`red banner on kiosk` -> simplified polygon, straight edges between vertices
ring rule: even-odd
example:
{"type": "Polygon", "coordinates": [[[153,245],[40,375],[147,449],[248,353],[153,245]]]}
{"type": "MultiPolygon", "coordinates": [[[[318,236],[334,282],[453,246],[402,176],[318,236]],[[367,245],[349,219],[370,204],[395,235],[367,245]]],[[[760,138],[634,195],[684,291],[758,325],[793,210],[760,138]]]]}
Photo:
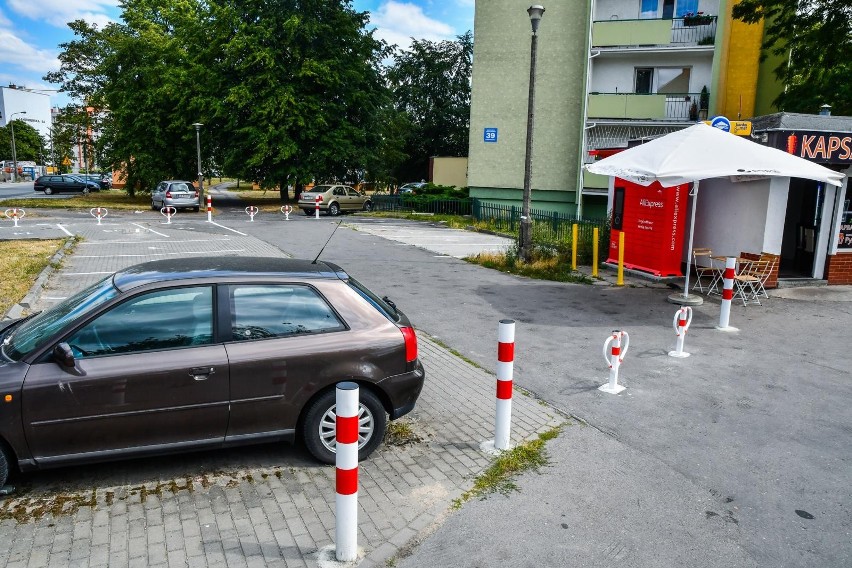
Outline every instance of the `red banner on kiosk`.
{"type": "Polygon", "coordinates": [[[625,233],[624,265],[628,268],[644,271],[657,276],[682,276],[681,264],[683,260],[683,242],[689,184],[665,188],[657,182],[645,187],[616,177],[608,263],[617,263],[619,236],[621,232],[625,233]]]}

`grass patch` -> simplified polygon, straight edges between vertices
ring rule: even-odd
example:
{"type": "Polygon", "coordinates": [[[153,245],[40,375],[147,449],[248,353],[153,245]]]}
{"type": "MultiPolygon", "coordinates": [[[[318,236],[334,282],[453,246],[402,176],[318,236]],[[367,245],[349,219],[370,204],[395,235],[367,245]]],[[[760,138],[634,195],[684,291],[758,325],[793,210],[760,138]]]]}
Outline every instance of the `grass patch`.
{"type": "Polygon", "coordinates": [[[88,210],[94,207],[104,207],[108,209],[125,210],[150,210],[151,199],[149,195],[137,195],[132,197],[122,190],[103,190],[98,192],[94,192],[87,195],[77,194],[70,198],[56,199],[30,198],[14,198],[3,201],[6,207],[37,208],[44,209],[83,209],[88,210]]]}
{"type": "Polygon", "coordinates": [[[383,444],[390,446],[405,446],[421,442],[422,438],[415,433],[412,424],[409,420],[396,420],[388,423],[383,444]]]}
{"type": "Polygon", "coordinates": [[[42,270],[48,266],[52,257],[65,241],[61,239],[54,240],[24,240],[0,241],[0,255],[4,260],[5,272],[7,276],[0,280],[0,313],[4,314],[27,293],[42,270]]]}
{"type": "Polygon", "coordinates": [[[566,254],[548,249],[538,248],[533,251],[532,260],[527,263],[520,260],[515,250],[511,249],[504,253],[484,253],[463,259],[470,263],[512,274],[544,280],[590,284],[594,281],[585,274],[571,269],[570,252],[566,254]]]}
{"type": "Polygon", "coordinates": [[[452,507],[458,509],[467,501],[473,498],[484,497],[491,493],[499,492],[505,494],[518,490],[513,480],[520,473],[531,470],[536,471],[550,462],[545,450],[545,443],[558,436],[561,431],[562,427],[558,426],[540,434],[537,439],[526,442],[500,454],[486,471],[476,479],[472,488],[453,501],[452,507]]]}

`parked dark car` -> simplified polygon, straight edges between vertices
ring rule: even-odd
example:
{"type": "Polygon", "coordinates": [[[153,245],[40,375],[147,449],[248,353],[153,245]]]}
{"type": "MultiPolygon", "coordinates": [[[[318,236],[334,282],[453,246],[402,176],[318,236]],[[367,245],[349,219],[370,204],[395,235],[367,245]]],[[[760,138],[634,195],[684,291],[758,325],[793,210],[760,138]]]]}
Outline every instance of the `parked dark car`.
{"type": "Polygon", "coordinates": [[[393,420],[413,410],[426,376],[418,357],[416,335],[407,317],[388,300],[379,298],[335,264],[295,259],[224,257],[216,259],[191,258],[156,261],[127,268],[93,285],[44,312],[31,317],[2,323],[0,338],[0,487],[5,483],[9,469],[16,465],[23,471],[56,466],[251,443],[302,440],[312,455],[324,463],[335,462],[335,384],[344,380],[360,383],[359,458],[364,459],[379,445],[385,434],[387,415],[393,420]]]}
{"type": "Polygon", "coordinates": [[[97,184],[99,189],[107,190],[112,188],[112,180],[111,176],[107,176],[99,174],[78,174],[77,176],[88,180],[97,184]]]}
{"type": "Polygon", "coordinates": [[[86,193],[99,190],[100,186],[97,182],[86,180],[71,174],[59,174],[40,176],[34,181],[34,191],[42,191],[47,195],[62,192],[77,192],[86,193]]]}

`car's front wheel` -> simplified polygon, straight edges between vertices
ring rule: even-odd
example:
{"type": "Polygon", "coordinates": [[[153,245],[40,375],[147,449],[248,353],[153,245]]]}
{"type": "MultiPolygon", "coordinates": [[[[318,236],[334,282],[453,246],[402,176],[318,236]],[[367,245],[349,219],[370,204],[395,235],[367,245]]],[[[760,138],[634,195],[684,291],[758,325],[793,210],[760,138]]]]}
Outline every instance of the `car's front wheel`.
{"type": "Polygon", "coordinates": [[[0,446],[0,488],[2,488],[7,482],[10,469],[10,463],[8,455],[5,449],[1,443],[0,446]]]}
{"type": "MultiPolygon", "coordinates": [[[[307,449],[319,461],[330,464],[335,464],[336,444],[336,389],[330,389],[324,393],[310,405],[306,412],[302,430],[302,435],[307,449]]],[[[387,419],[384,408],[374,393],[362,387],[359,391],[358,427],[359,431],[358,450],[359,461],[367,458],[380,444],[385,434],[387,419]]]]}
{"type": "Polygon", "coordinates": [[[340,212],[340,208],[338,204],[336,203],[331,203],[328,208],[328,214],[331,216],[337,216],[340,212]]]}
{"type": "Polygon", "coordinates": [[[363,209],[365,212],[369,212],[373,210],[372,209],[373,207],[371,202],[368,201],[364,203],[363,209]]]}
{"type": "Polygon", "coordinates": [[[53,194],[53,189],[49,187],[45,187],[44,189],[44,193],[47,195],[49,195],[53,194]]]}

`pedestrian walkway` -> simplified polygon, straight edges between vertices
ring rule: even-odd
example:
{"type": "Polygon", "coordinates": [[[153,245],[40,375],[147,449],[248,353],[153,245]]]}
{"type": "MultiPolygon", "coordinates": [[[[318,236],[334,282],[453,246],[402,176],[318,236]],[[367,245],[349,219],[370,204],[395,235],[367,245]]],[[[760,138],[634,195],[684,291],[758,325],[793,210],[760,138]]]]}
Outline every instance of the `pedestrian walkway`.
{"type": "MultiPolygon", "coordinates": [[[[300,447],[265,445],[38,472],[21,477],[16,493],[0,500],[0,542],[11,543],[0,549],[0,567],[102,566],[316,566],[318,549],[334,544],[334,467],[315,464],[300,447]]],[[[494,458],[480,451],[480,443],[493,438],[495,376],[462,360],[421,332],[419,352],[428,376],[416,410],[392,426],[390,439],[361,467],[359,493],[359,546],[364,550],[360,566],[384,566],[446,515],[453,501],[469,489],[494,458]]],[[[146,260],[192,254],[283,256],[283,252],[259,240],[197,222],[191,231],[118,213],[108,225],[66,222],[63,226],[86,238],[51,276],[31,307],[43,309],[110,272],[146,260]]],[[[518,443],[568,421],[562,414],[516,390],[513,407],[513,443],[518,443]]]]}

